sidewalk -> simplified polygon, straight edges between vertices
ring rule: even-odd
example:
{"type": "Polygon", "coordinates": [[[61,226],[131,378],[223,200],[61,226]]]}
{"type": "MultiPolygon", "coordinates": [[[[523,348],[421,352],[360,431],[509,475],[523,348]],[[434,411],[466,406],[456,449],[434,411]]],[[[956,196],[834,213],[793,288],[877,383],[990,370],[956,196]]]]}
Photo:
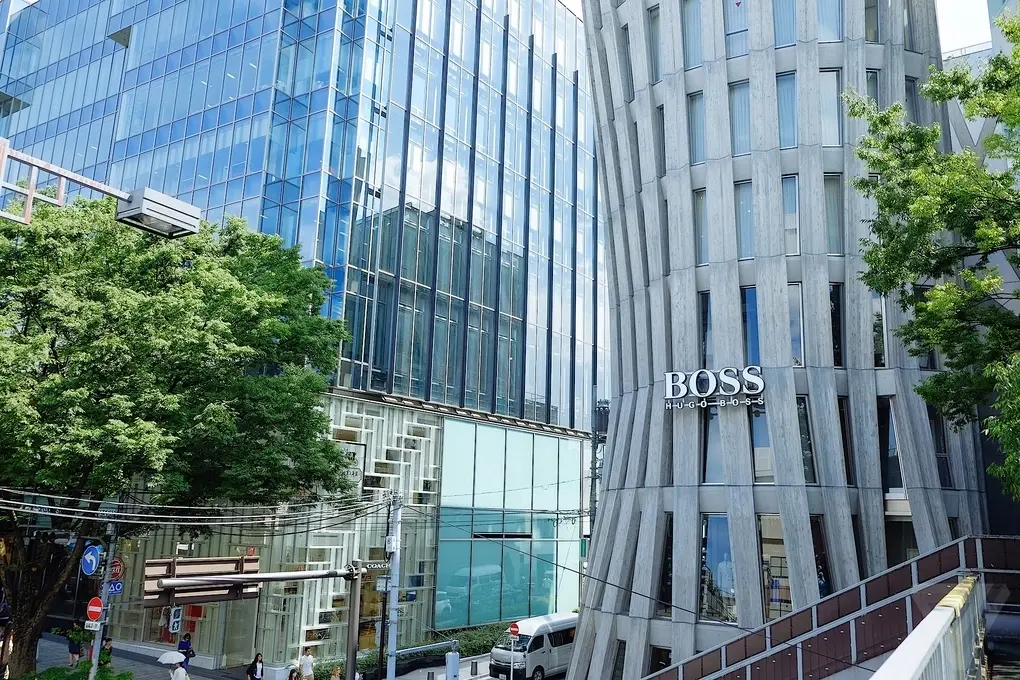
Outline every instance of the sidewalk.
{"type": "MultiPolygon", "coordinates": [[[[132,673],[134,680],[169,680],[169,666],[158,664],[154,658],[129,652],[118,650],[115,641],[112,667],[116,672],[128,671],[132,673]]],[[[45,633],[38,646],[37,670],[41,671],[51,667],[66,666],[68,661],[66,640],[45,633]]],[[[191,667],[187,670],[190,676],[207,680],[243,680],[243,671],[232,671],[228,669],[214,670],[191,667]]]]}
{"type": "MultiPolygon", "coordinates": [[[[135,680],[168,680],[168,666],[158,664],[152,657],[117,650],[115,641],[112,666],[115,672],[130,671],[135,680]]],[[[38,646],[37,670],[41,671],[51,667],[66,666],[68,660],[66,643],[63,639],[45,633],[38,646]]],[[[461,659],[460,679],[488,678],[488,654],[470,659],[461,659]],[[470,664],[473,659],[478,662],[478,675],[474,676],[470,675],[470,664]]],[[[192,667],[188,669],[189,676],[206,680],[243,680],[243,670],[218,669],[214,670],[192,667]]],[[[400,677],[404,680],[426,680],[430,671],[435,673],[435,680],[446,680],[445,667],[414,671],[400,677]]]]}

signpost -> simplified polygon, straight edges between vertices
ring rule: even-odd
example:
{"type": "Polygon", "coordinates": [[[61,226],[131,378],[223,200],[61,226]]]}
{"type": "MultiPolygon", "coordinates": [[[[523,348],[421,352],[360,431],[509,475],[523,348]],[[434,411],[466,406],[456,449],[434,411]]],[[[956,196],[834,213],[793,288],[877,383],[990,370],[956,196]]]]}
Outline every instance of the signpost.
{"type": "Polygon", "coordinates": [[[95,574],[99,568],[101,561],[101,546],[97,545],[90,545],[85,550],[81,559],[81,570],[84,575],[91,576],[95,574]]]}
{"type": "Polygon", "coordinates": [[[86,610],[87,618],[91,621],[98,622],[102,615],[103,611],[103,601],[98,597],[93,597],[88,602],[86,610]]]}
{"type": "Polygon", "coordinates": [[[123,593],[124,582],[119,580],[109,582],[109,592],[104,594],[111,596],[118,595],[123,593]]]}
{"type": "Polygon", "coordinates": [[[120,558],[116,558],[113,560],[111,577],[113,581],[122,581],[124,576],[125,567],[123,562],[120,558]]]}
{"type": "Polygon", "coordinates": [[[510,636],[515,643],[519,639],[519,627],[517,622],[510,623],[509,630],[510,636]]]}

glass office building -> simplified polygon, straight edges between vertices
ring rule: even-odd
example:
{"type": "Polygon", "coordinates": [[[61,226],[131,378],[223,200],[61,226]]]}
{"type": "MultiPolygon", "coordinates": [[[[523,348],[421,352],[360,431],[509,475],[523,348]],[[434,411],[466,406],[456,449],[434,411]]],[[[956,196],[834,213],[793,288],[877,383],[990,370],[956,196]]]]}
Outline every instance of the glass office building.
{"type": "Polygon", "coordinates": [[[607,289],[599,268],[593,116],[580,20],[556,0],[343,0],[40,0],[21,9],[7,5],[8,27],[0,71],[0,131],[16,148],[119,188],[151,187],[201,207],[210,221],[233,214],[299,248],[305,262],[323,264],[336,285],[323,313],[346,318],[355,339],[346,346],[337,382],[343,387],[392,393],[568,427],[587,428],[593,384],[605,385],[605,328],[596,310],[607,289]]]}
{"type": "MultiPolygon", "coordinates": [[[[506,614],[577,605],[577,584],[533,570],[533,542],[518,525],[535,528],[534,548],[565,556],[580,570],[580,528],[546,519],[581,515],[586,464],[582,455],[594,399],[608,397],[606,302],[608,296],[598,206],[593,107],[580,19],[557,0],[36,0],[0,0],[0,17],[6,28],[0,71],[0,132],[15,148],[121,189],[149,186],[199,206],[210,221],[234,215],[300,249],[304,262],[322,265],[336,285],[322,313],[345,318],[354,338],[343,349],[330,408],[344,441],[364,445],[365,488],[375,495],[396,488],[431,519],[431,532],[465,511],[478,524],[464,540],[423,536],[402,578],[415,585],[414,615],[427,623],[401,623],[401,632],[480,622],[466,607],[484,594],[448,595],[459,569],[498,565],[498,594],[511,564],[517,600],[504,606],[506,614]],[[481,526],[501,504],[478,501],[463,479],[440,501],[443,456],[465,456],[460,443],[445,445],[445,428],[418,421],[419,415],[439,406],[503,440],[503,449],[471,448],[474,465],[536,457],[545,438],[524,434],[539,425],[559,453],[555,473],[578,488],[519,506],[494,529],[481,526]],[[516,562],[503,553],[510,534],[529,555],[516,562]],[[364,408],[383,400],[387,416],[365,415],[364,408]]],[[[318,638],[324,612],[284,610],[277,631],[287,631],[266,654],[279,663],[302,644],[342,640],[341,632],[318,638]]],[[[329,543],[332,561],[382,546],[383,523],[376,517],[347,542],[329,543]]],[[[204,652],[227,656],[207,634],[204,652]]],[[[534,464],[536,478],[545,473],[543,460],[534,464]]],[[[229,649],[244,651],[244,641],[232,640],[229,649]]]]}

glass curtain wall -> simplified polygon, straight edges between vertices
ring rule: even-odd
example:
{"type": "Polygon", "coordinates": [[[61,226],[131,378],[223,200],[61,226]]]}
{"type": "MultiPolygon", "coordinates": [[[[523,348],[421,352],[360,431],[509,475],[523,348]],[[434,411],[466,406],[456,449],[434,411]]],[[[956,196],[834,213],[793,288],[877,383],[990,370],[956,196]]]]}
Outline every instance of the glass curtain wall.
{"type": "Polygon", "coordinates": [[[436,628],[447,629],[572,610],[578,606],[580,591],[580,515],[582,495],[582,441],[449,419],[444,422],[436,607],[436,628]]]}

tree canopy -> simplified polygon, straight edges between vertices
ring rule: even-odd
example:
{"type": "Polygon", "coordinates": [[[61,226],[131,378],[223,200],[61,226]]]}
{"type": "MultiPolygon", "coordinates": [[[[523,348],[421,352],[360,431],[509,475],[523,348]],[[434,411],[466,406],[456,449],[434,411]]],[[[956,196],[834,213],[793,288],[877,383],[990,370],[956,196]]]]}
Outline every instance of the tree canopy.
{"type": "Polygon", "coordinates": [[[936,349],[944,359],[943,371],[929,376],[916,390],[957,426],[978,419],[977,406],[992,403],[995,414],[984,425],[1003,450],[1004,462],[991,468],[1008,492],[1020,499],[1020,295],[1008,284],[1020,275],[1020,192],[1017,175],[1020,159],[1020,73],[1020,19],[1011,18],[998,23],[1014,49],[994,56],[975,74],[964,66],[933,73],[921,92],[936,104],[958,99],[967,118],[997,118],[1001,125],[982,143],[989,159],[1004,161],[1006,170],[993,169],[973,150],[945,152],[940,125],[920,126],[905,121],[901,104],[880,111],[873,103],[857,96],[848,97],[850,115],[868,120],[868,135],[859,142],[858,154],[871,176],[854,180],[855,187],[878,204],[871,237],[863,242],[863,256],[868,268],[862,278],[872,289],[897,298],[910,319],[895,331],[916,357],[936,349]]]}
{"type": "MultiPolygon", "coordinates": [[[[113,201],[78,201],[64,208],[37,204],[30,226],[0,218],[0,486],[80,500],[48,500],[73,512],[82,501],[110,498],[140,483],[161,503],[195,507],[214,500],[269,505],[345,491],[346,455],[326,437],[330,420],[321,405],[346,332],[342,323],[319,314],[332,283],[321,268],[303,267],[296,249],[282,249],[280,238],[251,232],[242,220],[230,220],[223,226],[204,224],[200,234],[169,242],[114,222],[113,201]]],[[[72,551],[48,538],[25,534],[30,518],[12,509],[10,491],[0,491],[0,572],[0,584],[10,597],[14,623],[29,634],[77,563],[84,540],[72,551]],[[15,578],[30,571],[36,579],[15,578]]],[[[105,524],[70,516],[52,519],[52,528],[84,536],[102,535],[105,524]]],[[[34,663],[34,641],[30,658],[15,666],[23,672],[34,663]]]]}

